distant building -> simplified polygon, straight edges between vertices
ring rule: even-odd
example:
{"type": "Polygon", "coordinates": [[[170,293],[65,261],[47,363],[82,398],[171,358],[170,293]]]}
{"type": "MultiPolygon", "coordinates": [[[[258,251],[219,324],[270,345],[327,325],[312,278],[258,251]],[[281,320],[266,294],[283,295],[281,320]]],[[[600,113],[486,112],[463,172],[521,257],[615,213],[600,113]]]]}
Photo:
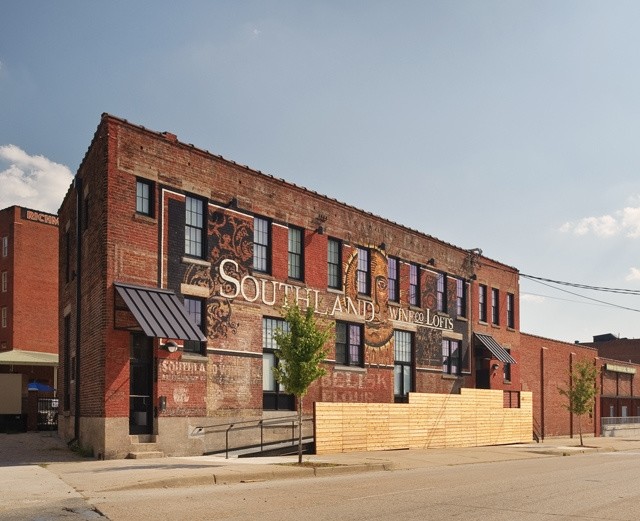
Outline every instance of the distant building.
{"type": "Polygon", "coordinates": [[[29,382],[34,382],[55,388],[57,384],[58,344],[58,216],[17,206],[13,206],[0,210],[0,373],[22,374],[23,394],[26,395],[29,382]]]}
{"type": "MultiPolygon", "coordinates": [[[[464,249],[183,143],[172,134],[155,132],[105,114],[60,209],[60,296],[61,396],[60,433],[67,440],[74,438],[101,458],[125,457],[139,442],[152,442],[166,454],[197,454],[224,447],[224,433],[217,438],[201,436],[201,427],[291,415],[296,403],[273,379],[273,331],[282,325],[280,310],[285,299],[304,307],[313,306],[320,319],[334,331],[325,365],[327,375],[315,383],[302,404],[306,413],[312,413],[313,402],[405,402],[409,392],[457,393],[463,386],[506,390],[506,407],[517,407],[520,387],[518,270],[483,256],[479,249],[464,249]]],[[[447,219],[447,215],[431,215],[427,209],[430,197],[451,197],[451,211],[456,211],[455,191],[442,183],[425,195],[425,219],[447,219]]],[[[410,190],[398,176],[398,190],[410,190]]]]}
{"type": "Polygon", "coordinates": [[[640,364],[640,339],[619,338],[609,332],[608,334],[597,335],[593,337],[593,342],[581,343],[580,345],[590,346],[598,350],[599,356],[633,363],[640,364]]]}
{"type": "Polygon", "coordinates": [[[603,359],[602,402],[601,412],[603,417],[640,417],[640,383],[638,383],[637,370],[640,365],[640,339],[620,338],[610,333],[593,336],[593,342],[581,344],[596,349],[599,357],[603,359]]]}

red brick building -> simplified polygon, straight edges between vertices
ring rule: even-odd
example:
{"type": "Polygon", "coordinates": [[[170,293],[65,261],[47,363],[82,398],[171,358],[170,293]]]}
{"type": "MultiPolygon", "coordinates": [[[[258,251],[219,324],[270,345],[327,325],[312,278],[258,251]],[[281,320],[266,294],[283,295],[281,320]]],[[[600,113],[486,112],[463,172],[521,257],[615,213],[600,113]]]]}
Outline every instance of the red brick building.
{"type": "Polygon", "coordinates": [[[23,394],[26,395],[28,383],[33,381],[48,385],[55,388],[57,383],[58,342],[58,219],[56,215],[15,206],[0,210],[0,373],[22,374],[23,394]]]}
{"type": "Polygon", "coordinates": [[[409,391],[455,393],[462,387],[483,387],[518,392],[520,347],[518,270],[482,256],[480,249],[464,249],[180,142],[174,134],[154,132],[105,114],[60,210],[60,325],[62,409],[59,432],[106,458],[125,456],[136,441],[151,440],[166,454],[198,454],[214,448],[199,432],[198,426],[283,415],[294,408],[294,400],[276,385],[270,369],[274,363],[272,331],[282,325],[280,310],[285,300],[314,308],[321,321],[331,324],[335,332],[325,364],[328,374],[313,385],[302,406],[309,413],[314,401],[404,402],[409,391]]]}
{"type": "Polygon", "coordinates": [[[594,335],[594,342],[581,344],[597,350],[599,356],[603,361],[604,370],[602,374],[601,388],[602,390],[601,409],[603,417],[640,417],[640,383],[636,380],[637,369],[640,365],[640,339],[619,338],[611,334],[594,335]]]}

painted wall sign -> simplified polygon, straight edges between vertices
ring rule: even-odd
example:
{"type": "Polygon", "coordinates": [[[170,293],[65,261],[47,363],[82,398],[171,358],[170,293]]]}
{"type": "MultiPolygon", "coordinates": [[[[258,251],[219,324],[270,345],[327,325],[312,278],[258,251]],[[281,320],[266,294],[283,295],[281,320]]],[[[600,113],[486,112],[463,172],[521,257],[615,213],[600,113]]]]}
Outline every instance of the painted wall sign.
{"type": "Polygon", "coordinates": [[[608,371],[620,373],[631,374],[636,374],[636,368],[632,367],[618,365],[612,364],[607,363],[604,368],[608,371]]]}
{"type": "Polygon", "coordinates": [[[389,306],[389,314],[391,319],[397,321],[431,328],[447,330],[453,330],[453,319],[447,315],[432,313],[429,309],[421,310],[405,309],[395,306],[389,306]]]}
{"type": "Polygon", "coordinates": [[[248,274],[239,279],[234,273],[238,273],[239,269],[238,263],[231,259],[225,259],[220,262],[219,271],[221,279],[229,284],[228,289],[223,286],[219,289],[219,296],[233,300],[240,295],[248,302],[254,302],[259,301],[263,304],[272,306],[279,302],[290,302],[295,303],[303,309],[312,306],[317,314],[323,315],[334,316],[338,313],[354,314],[368,322],[374,321],[376,315],[373,302],[360,299],[353,299],[348,296],[336,295],[331,302],[325,303],[320,291],[301,286],[297,286],[273,280],[263,279],[248,274]],[[228,265],[232,266],[232,270],[227,271],[228,265]]]}
{"type": "Polygon", "coordinates": [[[165,359],[160,363],[160,380],[164,381],[183,382],[187,382],[206,381],[206,367],[204,363],[196,362],[189,362],[165,359]]]}
{"type": "Polygon", "coordinates": [[[22,217],[27,220],[33,221],[55,226],[59,226],[59,219],[57,216],[45,213],[30,210],[22,209],[22,217]]]}
{"type": "Polygon", "coordinates": [[[445,315],[433,313],[428,309],[422,310],[405,309],[395,306],[384,306],[384,313],[380,306],[380,302],[344,295],[331,296],[327,302],[320,291],[303,286],[298,286],[270,279],[266,279],[247,274],[239,277],[240,267],[234,259],[223,259],[219,265],[219,274],[224,284],[218,288],[218,296],[231,300],[240,296],[248,302],[259,302],[265,305],[273,306],[278,302],[290,302],[295,303],[303,309],[312,306],[317,314],[333,317],[344,313],[356,316],[368,323],[376,322],[388,318],[380,315],[385,314],[392,320],[420,326],[446,330],[453,330],[453,319],[445,315]]]}

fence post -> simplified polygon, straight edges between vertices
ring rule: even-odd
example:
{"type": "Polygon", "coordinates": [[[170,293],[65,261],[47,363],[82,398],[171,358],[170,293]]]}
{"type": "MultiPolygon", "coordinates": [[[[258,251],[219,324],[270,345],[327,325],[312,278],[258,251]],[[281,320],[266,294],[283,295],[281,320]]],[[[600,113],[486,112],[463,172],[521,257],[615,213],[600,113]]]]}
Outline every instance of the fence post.
{"type": "Polygon", "coordinates": [[[27,431],[38,431],[38,391],[34,390],[28,390],[27,413],[27,431]]]}

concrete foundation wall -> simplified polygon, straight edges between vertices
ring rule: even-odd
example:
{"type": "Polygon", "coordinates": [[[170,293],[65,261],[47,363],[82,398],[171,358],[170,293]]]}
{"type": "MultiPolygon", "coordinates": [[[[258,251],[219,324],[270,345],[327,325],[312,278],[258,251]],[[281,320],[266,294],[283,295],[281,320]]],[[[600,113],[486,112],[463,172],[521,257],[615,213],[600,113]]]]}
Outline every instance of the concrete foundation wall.
{"type": "Polygon", "coordinates": [[[604,437],[619,437],[634,438],[640,436],[640,424],[626,424],[622,425],[603,425],[601,435],[604,437]]]}

